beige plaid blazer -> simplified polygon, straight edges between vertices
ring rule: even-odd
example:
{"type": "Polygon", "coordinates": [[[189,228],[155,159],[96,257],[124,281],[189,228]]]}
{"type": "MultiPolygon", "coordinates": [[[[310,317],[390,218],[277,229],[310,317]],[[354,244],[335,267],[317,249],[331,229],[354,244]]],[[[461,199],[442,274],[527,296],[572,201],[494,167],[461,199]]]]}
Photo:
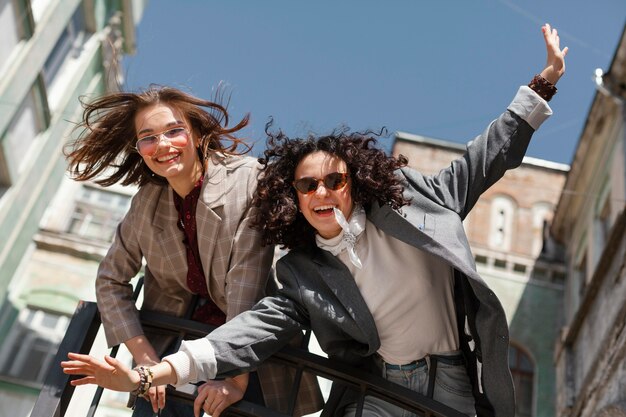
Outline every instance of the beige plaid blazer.
{"type": "MultiPolygon", "coordinates": [[[[174,205],[172,187],[146,183],[133,198],[130,209],[118,227],[114,242],[99,267],[96,282],[96,296],[108,345],[114,346],[144,333],[139,318],[139,313],[132,298],[133,289],[130,280],[136,276],[145,260],[143,309],[154,310],[178,316],[184,315],[193,296],[188,289],[186,281],[188,267],[182,231],[177,227],[178,214],[174,205]]],[[[199,251],[209,293],[212,299],[230,320],[241,312],[250,309],[264,294],[273,254],[273,247],[262,247],[260,233],[250,228],[257,209],[250,205],[256,187],[259,167],[255,158],[214,154],[208,162],[204,181],[196,211],[199,251]]],[[[263,366],[258,371],[267,405],[278,410],[286,410],[286,396],[292,383],[282,368],[263,366]]],[[[300,414],[315,411],[318,407],[318,389],[314,379],[309,379],[302,389],[300,414]]],[[[161,355],[173,339],[147,335],[157,352],[161,355]]]]}

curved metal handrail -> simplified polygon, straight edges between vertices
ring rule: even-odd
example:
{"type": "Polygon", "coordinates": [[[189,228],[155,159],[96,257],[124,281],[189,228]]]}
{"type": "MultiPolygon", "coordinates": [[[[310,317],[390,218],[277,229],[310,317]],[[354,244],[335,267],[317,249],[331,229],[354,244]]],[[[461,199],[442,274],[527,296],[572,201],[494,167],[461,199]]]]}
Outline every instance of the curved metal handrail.
{"type": "MultiPolygon", "coordinates": [[[[268,359],[295,368],[300,376],[304,371],[351,387],[360,393],[360,403],[356,409],[359,416],[365,395],[375,396],[421,416],[430,417],[464,417],[462,413],[415,392],[379,377],[337,361],[319,356],[305,350],[287,346],[268,359]]],[[[55,358],[30,417],[64,417],[75,388],[69,384],[70,377],[63,373],[59,363],[66,359],[69,352],[89,353],[101,322],[96,303],[81,301],[78,306],[55,358]]],[[[209,325],[152,311],[140,311],[141,325],[154,331],[181,336],[189,339],[202,337],[215,328],[209,325]]],[[[246,401],[241,401],[225,410],[224,415],[247,417],[257,416],[266,417],[286,417],[286,415],[246,401]]],[[[167,394],[190,404],[195,396],[170,389],[167,394]]],[[[86,416],[92,416],[98,404],[100,394],[97,392],[86,416]]],[[[299,384],[297,380],[291,395],[291,411],[294,406],[299,384]]]]}

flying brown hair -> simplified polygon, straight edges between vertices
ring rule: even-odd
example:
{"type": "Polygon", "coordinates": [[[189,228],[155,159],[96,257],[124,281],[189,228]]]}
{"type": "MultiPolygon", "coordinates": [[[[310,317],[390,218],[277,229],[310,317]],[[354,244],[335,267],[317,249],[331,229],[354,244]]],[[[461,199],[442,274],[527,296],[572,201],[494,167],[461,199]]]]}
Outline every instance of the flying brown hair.
{"type": "Polygon", "coordinates": [[[146,89],[137,93],[127,92],[118,92],[108,94],[88,103],[81,100],[84,109],[81,122],[76,126],[79,136],[65,147],[65,154],[69,163],[68,168],[74,179],[81,181],[96,179],[95,182],[103,186],[108,186],[119,182],[123,185],[135,184],[141,186],[147,182],[166,183],[165,179],[155,174],[146,166],[141,155],[134,150],[136,135],[134,121],[135,115],[143,108],[157,104],[166,104],[182,113],[186,123],[199,141],[198,151],[201,161],[209,157],[210,153],[217,151],[232,154],[244,154],[250,151],[251,147],[233,135],[248,124],[250,115],[246,115],[236,126],[228,128],[229,116],[225,106],[219,103],[223,97],[219,89],[215,96],[216,102],[201,99],[172,87],[152,85],[146,89]],[[245,148],[242,152],[236,151],[240,144],[245,148]],[[231,142],[228,146],[224,145],[225,140],[231,142]]]}

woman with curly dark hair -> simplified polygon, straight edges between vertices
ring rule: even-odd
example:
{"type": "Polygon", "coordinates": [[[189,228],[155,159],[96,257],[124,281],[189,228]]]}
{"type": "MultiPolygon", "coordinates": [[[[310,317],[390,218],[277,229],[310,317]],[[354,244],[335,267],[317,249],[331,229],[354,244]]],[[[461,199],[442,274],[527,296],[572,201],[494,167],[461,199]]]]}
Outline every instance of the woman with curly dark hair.
{"type": "MultiPolygon", "coordinates": [[[[251,204],[260,166],[254,158],[243,156],[250,148],[234,135],[248,124],[248,115],[232,128],[228,126],[229,116],[225,107],[218,102],[200,99],[175,88],[152,86],[144,91],[111,93],[86,104],[78,137],[67,149],[70,171],[78,181],[93,180],[104,187],[117,183],[139,186],[129,211],[119,225],[112,245],[99,267],[96,282],[97,302],[108,343],[112,346],[124,343],[139,366],[153,365],[175,348],[172,338],[144,332],[132,297],[133,291],[130,283],[145,263],[143,308],[180,316],[191,313],[191,319],[215,326],[221,325],[252,306],[264,295],[274,248],[262,246],[259,232],[249,228],[258,210],[251,204]]],[[[293,382],[281,367],[265,366],[258,370],[260,385],[255,373],[242,375],[220,381],[210,381],[200,388],[202,392],[212,392],[215,400],[207,409],[214,416],[246,394],[246,398],[283,412],[287,409],[287,393],[293,382]]],[[[190,406],[174,401],[165,401],[165,386],[160,385],[141,393],[146,400],[134,399],[134,416],[152,416],[158,409],[161,416],[184,416],[192,413],[190,406]]],[[[306,385],[306,398],[299,404],[298,413],[307,414],[319,409],[316,399],[317,385],[311,378],[306,385]]]]}
{"type": "MultiPolygon", "coordinates": [[[[311,154],[318,152],[334,155],[343,160],[348,168],[346,183],[350,184],[352,202],[368,210],[372,203],[388,204],[396,210],[408,202],[402,195],[403,185],[393,171],[406,165],[407,161],[402,155],[398,160],[388,156],[381,150],[373,146],[376,142],[373,132],[349,133],[345,127],[320,138],[311,136],[304,140],[291,140],[281,132],[274,134],[267,129],[268,147],[260,161],[264,166],[264,175],[259,181],[254,204],[259,208],[256,223],[261,228],[265,245],[278,244],[290,249],[315,244],[316,227],[298,206],[298,195],[294,186],[294,177],[297,167],[304,158],[311,154]]],[[[341,177],[334,180],[341,182],[341,177]]]]}
{"type": "MultiPolygon", "coordinates": [[[[302,328],[312,328],[322,349],[332,358],[368,371],[442,403],[466,415],[510,417],[515,414],[513,385],[508,366],[508,325],[500,301],[478,275],[462,222],[483,192],[509,170],[520,165],[532,134],[551,113],[547,102],[556,91],[555,85],[565,70],[566,47],[561,51],[556,31],[545,25],[543,29],[548,58],[546,67],[526,86],[522,86],[505,112],[467,146],[465,154],[435,175],[425,176],[407,167],[405,158],[393,159],[374,147],[375,139],[369,134],[351,134],[342,129],[324,138],[290,139],[280,132],[270,136],[254,203],[259,210],[256,223],[266,244],[278,243],[291,250],[276,263],[276,273],[282,289],[204,338],[183,343],[180,350],[152,368],[155,381],[177,383],[204,377],[223,377],[250,369],[274,353],[302,328]]],[[[146,385],[139,375],[107,357],[105,363],[87,356],[71,354],[64,366],[66,373],[88,375],[73,384],[97,383],[120,391],[146,385]]],[[[409,412],[369,394],[359,405],[360,393],[349,385],[333,384],[323,415],[409,416],[409,412]]],[[[198,396],[195,406],[198,412],[204,397],[198,396]]]]}

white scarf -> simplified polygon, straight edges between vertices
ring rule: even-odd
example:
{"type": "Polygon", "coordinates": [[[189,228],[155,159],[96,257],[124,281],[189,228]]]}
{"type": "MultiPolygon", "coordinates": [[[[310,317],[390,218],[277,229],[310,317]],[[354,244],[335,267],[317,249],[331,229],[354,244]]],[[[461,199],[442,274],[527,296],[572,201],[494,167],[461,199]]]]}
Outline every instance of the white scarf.
{"type": "Polygon", "coordinates": [[[342,230],[337,236],[329,239],[325,239],[316,233],[316,242],[319,248],[327,251],[336,256],[344,250],[347,250],[351,261],[357,268],[362,269],[362,264],[356,252],[356,245],[358,238],[365,229],[366,217],[365,211],[360,205],[356,205],[353,210],[349,222],[345,218],[342,212],[338,209],[334,207],[334,212],[337,223],[341,226],[342,230]]]}

